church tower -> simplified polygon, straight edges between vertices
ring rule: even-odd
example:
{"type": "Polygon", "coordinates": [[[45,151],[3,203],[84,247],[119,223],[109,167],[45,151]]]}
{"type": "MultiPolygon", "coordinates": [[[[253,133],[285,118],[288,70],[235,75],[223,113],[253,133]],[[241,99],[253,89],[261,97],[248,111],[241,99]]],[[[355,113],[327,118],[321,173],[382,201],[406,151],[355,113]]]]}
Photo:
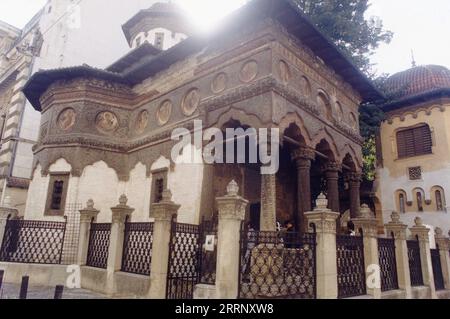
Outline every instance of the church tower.
{"type": "Polygon", "coordinates": [[[150,8],[140,11],[122,26],[126,38],[131,48],[136,48],[145,43],[149,43],[161,50],[166,50],[186,39],[191,34],[191,26],[186,15],[179,6],[170,1],[154,3],[150,8]]]}

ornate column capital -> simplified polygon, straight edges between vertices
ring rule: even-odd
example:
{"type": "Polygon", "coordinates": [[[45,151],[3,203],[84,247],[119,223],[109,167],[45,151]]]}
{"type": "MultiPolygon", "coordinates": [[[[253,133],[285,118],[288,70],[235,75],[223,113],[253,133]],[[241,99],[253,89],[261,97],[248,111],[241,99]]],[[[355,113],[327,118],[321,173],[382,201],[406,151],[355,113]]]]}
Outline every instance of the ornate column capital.
{"type": "Polygon", "coordinates": [[[394,211],[391,215],[391,221],[385,225],[388,234],[393,234],[395,239],[406,240],[406,235],[407,225],[403,224],[400,220],[400,214],[394,211]]]}
{"type": "Polygon", "coordinates": [[[353,183],[360,183],[362,180],[362,172],[346,172],[344,178],[346,182],[353,183]]]}
{"type": "Polygon", "coordinates": [[[86,204],[86,207],[83,209],[79,210],[80,214],[80,223],[90,223],[91,221],[96,219],[100,211],[94,208],[94,201],[91,199],[89,199],[86,204]]]}
{"type": "Polygon", "coordinates": [[[414,221],[415,223],[416,224],[412,227],[410,229],[412,237],[418,237],[420,241],[427,242],[428,244],[429,240],[429,234],[430,230],[422,224],[424,223],[420,217],[416,217],[414,221]]]}
{"type": "Polygon", "coordinates": [[[127,205],[128,199],[125,195],[121,195],[119,199],[119,205],[116,206],[111,208],[112,212],[112,223],[125,223],[127,217],[132,215],[134,208],[132,208],[127,205]]]}
{"type": "Polygon", "coordinates": [[[331,161],[323,165],[322,169],[325,174],[326,174],[327,178],[327,179],[338,178],[338,173],[342,171],[342,165],[337,162],[333,161],[331,161]]]}
{"type": "Polygon", "coordinates": [[[152,204],[150,213],[150,217],[155,219],[155,221],[167,221],[169,222],[173,220],[173,218],[177,216],[178,211],[181,206],[177,204],[172,201],[172,195],[171,191],[167,189],[167,190],[163,191],[162,198],[162,202],[152,204]]]}
{"type": "Polygon", "coordinates": [[[301,163],[305,161],[309,161],[310,162],[315,159],[316,153],[315,155],[315,150],[309,147],[298,147],[291,151],[291,159],[297,163],[301,163]]]}
{"type": "Polygon", "coordinates": [[[249,202],[243,198],[238,195],[239,188],[236,182],[232,180],[227,187],[227,195],[221,197],[215,198],[217,203],[219,212],[219,220],[229,219],[243,221],[245,218],[245,214],[246,208],[249,202]]]}

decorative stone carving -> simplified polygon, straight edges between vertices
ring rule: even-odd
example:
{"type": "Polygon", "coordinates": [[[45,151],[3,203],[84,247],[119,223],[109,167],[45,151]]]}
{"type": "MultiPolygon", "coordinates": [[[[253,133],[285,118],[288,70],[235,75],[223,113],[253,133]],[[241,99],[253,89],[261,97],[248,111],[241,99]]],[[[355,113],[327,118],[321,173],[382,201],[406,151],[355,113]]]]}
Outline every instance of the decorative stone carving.
{"type": "Polygon", "coordinates": [[[398,212],[394,211],[393,211],[391,215],[391,219],[392,223],[400,223],[400,216],[398,212]]]}
{"type": "Polygon", "coordinates": [[[157,112],[157,117],[158,121],[161,126],[167,124],[168,120],[169,121],[172,111],[172,102],[169,100],[165,100],[160,106],[157,112]]]}
{"type": "Polygon", "coordinates": [[[58,127],[63,131],[67,131],[71,129],[75,124],[76,120],[76,113],[74,109],[70,108],[66,108],[66,109],[62,111],[58,117],[57,122],[58,127]]]}
{"type": "Polygon", "coordinates": [[[374,214],[373,213],[367,204],[363,204],[360,209],[360,213],[358,217],[359,218],[374,218],[374,214]]]}
{"type": "Polygon", "coordinates": [[[234,180],[232,180],[227,186],[227,195],[230,196],[237,196],[239,191],[239,187],[236,181],[234,180]]]}
{"type": "Polygon", "coordinates": [[[246,83],[250,82],[255,79],[258,73],[258,65],[256,61],[252,60],[245,63],[242,68],[240,72],[240,79],[241,81],[246,83]]]}
{"type": "Polygon", "coordinates": [[[311,98],[312,92],[311,85],[308,79],[304,76],[303,76],[300,81],[300,86],[301,90],[305,97],[310,98],[311,98]]]}
{"type": "Polygon", "coordinates": [[[291,75],[289,66],[285,61],[281,60],[280,60],[278,64],[278,71],[280,79],[285,83],[289,82],[291,75]]]}
{"type": "Polygon", "coordinates": [[[107,111],[103,112],[102,112],[97,115],[95,123],[96,123],[96,127],[99,132],[109,134],[113,132],[118,128],[119,124],[118,118],[117,117],[114,113],[107,111]]]}
{"type": "Polygon", "coordinates": [[[216,75],[211,84],[211,88],[212,92],[217,94],[218,93],[222,92],[226,89],[228,81],[228,78],[226,74],[222,72],[217,75],[216,75]]]}
{"type": "Polygon", "coordinates": [[[440,227],[436,227],[435,230],[435,235],[437,238],[441,238],[445,237],[443,235],[443,231],[440,227]]]}
{"type": "Polygon", "coordinates": [[[136,133],[140,134],[144,132],[148,125],[149,121],[149,114],[147,110],[144,110],[140,112],[136,120],[135,127],[135,129],[136,133]]]}
{"type": "Polygon", "coordinates": [[[182,111],[184,115],[189,116],[193,114],[197,109],[199,105],[200,101],[200,99],[199,90],[194,88],[194,89],[189,90],[187,94],[185,96],[182,102],[182,111]]]}
{"type": "Polygon", "coordinates": [[[421,227],[422,225],[423,227],[423,222],[421,218],[420,217],[416,217],[414,220],[415,226],[421,227]]]}

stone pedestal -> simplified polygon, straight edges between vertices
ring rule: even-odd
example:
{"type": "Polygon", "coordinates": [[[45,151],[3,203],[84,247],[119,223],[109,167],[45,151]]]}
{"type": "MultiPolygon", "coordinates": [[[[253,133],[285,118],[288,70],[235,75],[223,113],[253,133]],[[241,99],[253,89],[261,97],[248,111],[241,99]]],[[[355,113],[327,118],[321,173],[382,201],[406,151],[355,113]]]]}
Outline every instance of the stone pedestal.
{"type": "Polygon", "coordinates": [[[391,216],[391,221],[385,225],[388,236],[393,235],[395,240],[395,245],[396,261],[398,282],[399,288],[405,291],[405,299],[412,299],[412,293],[410,271],[409,267],[408,250],[407,246],[406,237],[407,225],[400,222],[400,217],[397,212],[393,212],[391,216]]]}
{"type": "Polygon", "coordinates": [[[328,202],[325,196],[321,193],[316,202],[316,207],[314,211],[305,213],[306,218],[309,224],[313,223],[316,228],[316,236],[317,245],[316,247],[317,299],[337,299],[338,295],[336,244],[336,222],[340,215],[339,213],[331,211],[328,207],[328,202]]]}
{"type": "Polygon", "coordinates": [[[435,287],[431,256],[429,238],[429,229],[423,225],[423,223],[420,217],[416,217],[415,221],[415,225],[410,230],[411,234],[414,238],[418,238],[419,242],[421,263],[424,285],[430,287],[431,296],[432,300],[437,298],[435,287]]]}
{"type": "Polygon", "coordinates": [[[361,230],[363,234],[364,250],[364,256],[366,273],[367,293],[375,299],[381,299],[381,281],[380,272],[375,270],[380,270],[379,265],[377,230],[377,221],[367,205],[363,205],[359,210],[357,218],[352,219],[355,226],[355,230],[361,230]]]}
{"type": "Polygon", "coordinates": [[[166,299],[168,265],[170,256],[169,255],[169,245],[170,241],[172,220],[177,217],[178,212],[180,205],[175,204],[172,200],[172,193],[168,190],[163,191],[163,198],[161,202],[152,204],[150,213],[150,217],[154,218],[154,220],[152,254],[151,272],[150,279],[150,287],[148,297],[151,299],[166,299]]]}
{"type": "Polygon", "coordinates": [[[245,213],[248,201],[238,195],[238,184],[233,180],[227,187],[227,195],[216,199],[219,212],[218,237],[217,265],[216,268],[216,295],[218,299],[234,299],[238,298],[239,279],[240,240],[240,231],[242,222],[245,218],[245,213]]]}
{"type": "Polygon", "coordinates": [[[13,219],[17,218],[19,213],[18,209],[15,208],[11,206],[11,201],[9,196],[6,196],[5,198],[2,206],[0,206],[0,247],[1,249],[6,228],[6,224],[9,219],[13,219]]]}
{"type": "Polygon", "coordinates": [[[94,208],[94,202],[91,198],[87,203],[86,208],[80,210],[80,221],[79,238],[77,258],[77,264],[81,266],[86,265],[87,259],[88,250],[90,234],[91,223],[96,220],[96,219],[100,211],[94,208]]]}
{"type": "Polygon", "coordinates": [[[134,210],[134,209],[127,205],[128,198],[124,195],[122,195],[119,200],[119,205],[111,208],[112,212],[112,221],[110,239],[108,254],[107,269],[107,279],[106,290],[108,294],[114,294],[115,291],[114,286],[114,272],[121,270],[122,255],[123,251],[124,233],[126,219],[130,217],[134,210]]]}
{"type": "Polygon", "coordinates": [[[449,253],[450,247],[449,241],[443,234],[443,233],[442,229],[436,227],[435,232],[435,237],[436,245],[438,246],[440,255],[441,265],[444,281],[445,289],[450,289],[450,251],[449,253]]]}

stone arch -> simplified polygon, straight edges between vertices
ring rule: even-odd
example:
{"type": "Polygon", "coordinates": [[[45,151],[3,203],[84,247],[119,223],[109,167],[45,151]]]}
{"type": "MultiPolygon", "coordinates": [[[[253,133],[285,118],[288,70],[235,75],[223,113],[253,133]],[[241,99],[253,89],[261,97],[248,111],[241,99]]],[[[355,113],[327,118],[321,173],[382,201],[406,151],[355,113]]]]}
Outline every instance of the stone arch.
{"type": "Polygon", "coordinates": [[[341,152],[342,156],[340,158],[340,162],[344,163],[346,157],[350,157],[351,160],[355,166],[354,168],[356,172],[362,170],[362,166],[363,166],[361,159],[357,154],[357,153],[351,145],[347,143],[344,147],[341,152]]]}
{"type": "Polygon", "coordinates": [[[289,113],[282,119],[279,125],[280,133],[283,133],[287,131],[293,124],[301,135],[304,140],[305,145],[311,147],[312,147],[311,139],[311,135],[307,128],[306,127],[302,118],[296,113],[289,113]]]}
{"type": "Polygon", "coordinates": [[[311,145],[315,148],[323,141],[325,141],[333,155],[333,157],[335,161],[339,159],[340,157],[340,152],[339,152],[335,141],[331,134],[328,132],[327,128],[323,128],[316,134],[312,140],[311,145]]]}
{"type": "Polygon", "coordinates": [[[329,96],[324,90],[320,89],[319,88],[317,95],[317,102],[319,106],[320,112],[324,114],[324,115],[328,120],[332,120],[333,116],[333,112],[331,102],[331,100],[329,96]]]}
{"type": "Polygon", "coordinates": [[[214,126],[220,128],[222,128],[225,124],[231,120],[238,121],[243,125],[247,125],[250,127],[257,129],[261,128],[263,124],[259,117],[253,114],[249,114],[241,110],[233,109],[229,109],[229,110],[221,114],[216,121],[208,126],[210,127],[214,126]]]}

